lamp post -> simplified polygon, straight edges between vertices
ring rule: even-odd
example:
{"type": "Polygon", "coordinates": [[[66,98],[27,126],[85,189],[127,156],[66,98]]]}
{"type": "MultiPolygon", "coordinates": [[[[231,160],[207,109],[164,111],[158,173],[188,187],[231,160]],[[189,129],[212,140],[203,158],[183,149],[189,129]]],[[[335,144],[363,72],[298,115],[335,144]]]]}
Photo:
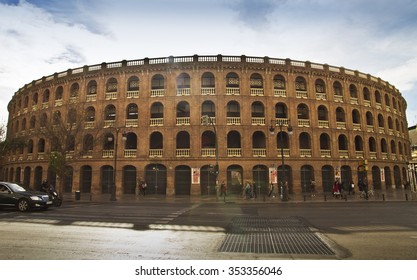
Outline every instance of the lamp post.
{"type": "Polygon", "coordinates": [[[216,127],[211,117],[207,115],[203,115],[202,118],[202,124],[205,125],[212,125],[214,131],[215,141],[215,155],[216,159],[215,174],[216,192],[216,196],[217,196],[218,188],[218,177],[219,173],[218,156],[218,143],[216,127]]]}
{"type": "MultiPolygon", "coordinates": [[[[115,147],[113,173],[113,182],[110,193],[110,201],[116,201],[116,183],[117,171],[117,167],[118,147],[118,136],[121,129],[120,128],[116,128],[116,135],[114,139],[113,139],[115,143],[115,147]]],[[[126,139],[126,133],[122,133],[123,141],[127,140],[126,139]]],[[[108,141],[111,141],[111,137],[108,137],[108,141]]]]}
{"type": "Polygon", "coordinates": [[[156,165],[152,168],[155,172],[155,178],[156,176],[155,181],[155,195],[157,194],[158,186],[158,171],[159,169],[157,165],[156,165]]]}
{"type": "MultiPolygon", "coordinates": [[[[279,120],[278,123],[280,135],[279,136],[281,155],[281,163],[283,175],[281,177],[281,200],[284,201],[288,201],[288,193],[287,186],[288,184],[286,176],[286,171],[285,162],[284,151],[283,144],[284,146],[283,131],[284,122],[281,120],[279,120]]],[[[271,135],[274,135],[275,131],[275,125],[273,124],[273,120],[271,120],[271,124],[269,130],[271,135]]],[[[293,131],[292,127],[289,120],[288,123],[287,130],[289,135],[290,135],[294,132],[293,131]]]]}

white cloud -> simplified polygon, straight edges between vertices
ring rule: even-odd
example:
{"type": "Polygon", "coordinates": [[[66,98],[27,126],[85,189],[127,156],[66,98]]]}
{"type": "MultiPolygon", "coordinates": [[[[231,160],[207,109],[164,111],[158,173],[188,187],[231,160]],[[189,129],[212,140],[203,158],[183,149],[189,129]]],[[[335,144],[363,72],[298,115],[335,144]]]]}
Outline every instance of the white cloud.
{"type": "MultiPolygon", "coordinates": [[[[139,1],[87,0],[70,1],[50,0],[27,0],[15,5],[0,4],[0,94],[0,106],[8,103],[16,90],[35,79],[68,69],[90,64],[130,59],[176,55],[211,54],[266,56],[311,61],[349,68],[381,77],[400,89],[409,102],[409,112],[417,109],[410,99],[417,90],[415,69],[417,65],[417,1],[399,0],[394,5],[388,0],[372,1],[290,0],[199,0],[143,0],[139,1]]],[[[6,108],[2,106],[0,112],[7,116],[6,108]]]]}

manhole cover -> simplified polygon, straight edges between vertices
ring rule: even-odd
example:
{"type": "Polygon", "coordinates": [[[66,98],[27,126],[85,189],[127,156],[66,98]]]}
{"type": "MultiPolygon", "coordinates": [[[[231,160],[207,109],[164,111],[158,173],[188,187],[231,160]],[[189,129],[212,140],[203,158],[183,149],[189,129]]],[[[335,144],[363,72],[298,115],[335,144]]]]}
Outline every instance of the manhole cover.
{"type": "Polygon", "coordinates": [[[330,255],[336,254],[321,240],[317,234],[310,230],[301,220],[296,217],[280,218],[241,217],[233,218],[230,229],[220,247],[219,252],[251,253],[280,254],[307,254],[330,255]]]}

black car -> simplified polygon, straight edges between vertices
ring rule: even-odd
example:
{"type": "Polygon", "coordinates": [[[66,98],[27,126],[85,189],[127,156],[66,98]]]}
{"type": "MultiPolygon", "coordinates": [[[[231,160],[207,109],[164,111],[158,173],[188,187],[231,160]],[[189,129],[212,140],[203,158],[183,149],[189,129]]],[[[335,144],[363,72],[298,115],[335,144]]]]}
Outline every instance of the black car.
{"type": "Polygon", "coordinates": [[[7,182],[0,182],[0,207],[17,207],[19,211],[23,212],[35,208],[45,209],[52,205],[52,201],[50,200],[48,195],[45,193],[27,189],[15,183],[7,182]]]}

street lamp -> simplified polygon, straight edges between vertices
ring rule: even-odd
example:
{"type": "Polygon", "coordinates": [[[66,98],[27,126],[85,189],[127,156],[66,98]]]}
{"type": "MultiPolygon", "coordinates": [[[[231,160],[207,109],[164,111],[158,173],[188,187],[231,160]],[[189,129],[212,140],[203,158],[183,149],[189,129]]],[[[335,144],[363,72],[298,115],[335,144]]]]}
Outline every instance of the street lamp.
{"type": "Polygon", "coordinates": [[[156,176],[155,181],[155,194],[157,194],[158,186],[158,171],[159,169],[157,165],[156,165],[152,168],[155,172],[155,178],[156,176]]]}
{"type": "MultiPolygon", "coordinates": [[[[107,140],[110,142],[110,141],[114,140],[115,144],[114,162],[113,175],[113,183],[111,188],[110,197],[110,201],[116,201],[116,185],[117,167],[118,147],[118,136],[121,129],[122,128],[115,128],[116,132],[116,135],[114,139],[113,140],[111,136],[109,136],[107,140]]],[[[122,140],[125,141],[126,141],[127,138],[126,133],[122,133],[122,140]]]]}
{"type": "MultiPolygon", "coordinates": [[[[281,177],[281,197],[282,201],[288,201],[287,185],[288,185],[287,179],[286,176],[286,171],[284,155],[284,150],[283,145],[284,147],[283,130],[284,122],[283,120],[279,120],[277,124],[278,124],[280,133],[279,132],[279,137],[281,153],[281,163],[283,174],[281,177]]],[[[269,130],[271,135],[274,135],[275,131],[275,129],[276,123],[274,126],[273,120],[271,120],[271,124],[269,130]]],[[[291,125],[289,119],[288,121],[287,130],[289,135],[292,135],[293,131],[293,129],[291,125]]]]}
{"type": "Polygon", "coordinates": [[[215,173],[216,191],[217,193],[218,187],[218,177],[219,173],[218,154],[218,143],[216,127],[212,119],[209,115],[203,115],[202,118],[202,124],[205,125],[212,125],[214,131],[215,141],[215,152],[216,160],[215,173]]]}

